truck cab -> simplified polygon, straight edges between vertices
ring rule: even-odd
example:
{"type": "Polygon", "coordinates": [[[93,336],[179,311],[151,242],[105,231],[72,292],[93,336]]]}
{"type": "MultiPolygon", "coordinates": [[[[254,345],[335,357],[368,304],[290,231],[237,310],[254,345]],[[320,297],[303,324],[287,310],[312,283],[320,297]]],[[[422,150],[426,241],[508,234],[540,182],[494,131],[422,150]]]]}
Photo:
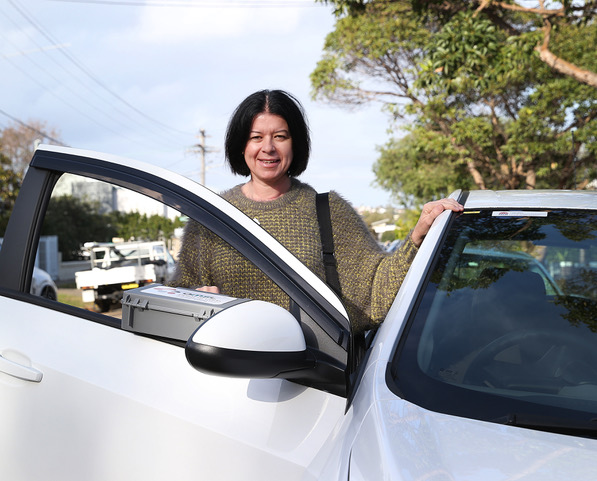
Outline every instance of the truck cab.
{"type": "Polygon", "coordinates": [[[175,263],[164,241],[152,241],[148,242],[89,242],[84,244],[83,249],[84,256],[89,258],[90,270],[75,272],[76,288],[81,289],[83,302],[93,302],[96,309],[100,312],[106,312],[114,305],[121,301],[124,291],[153,283],[163,283],[168,281],[173,274],[175,263]]]}

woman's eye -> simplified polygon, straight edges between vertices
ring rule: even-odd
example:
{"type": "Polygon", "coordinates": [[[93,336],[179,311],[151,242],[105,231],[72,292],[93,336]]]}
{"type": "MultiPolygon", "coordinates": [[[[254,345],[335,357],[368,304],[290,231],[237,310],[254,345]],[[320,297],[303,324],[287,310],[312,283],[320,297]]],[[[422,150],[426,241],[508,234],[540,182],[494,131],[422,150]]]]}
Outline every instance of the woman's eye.
{"type": "Polygon", "coordinates": [[[251,135],[250,140],[255,141],[259,141],[263,138],[260,136],[252,136],[251,135]]]}

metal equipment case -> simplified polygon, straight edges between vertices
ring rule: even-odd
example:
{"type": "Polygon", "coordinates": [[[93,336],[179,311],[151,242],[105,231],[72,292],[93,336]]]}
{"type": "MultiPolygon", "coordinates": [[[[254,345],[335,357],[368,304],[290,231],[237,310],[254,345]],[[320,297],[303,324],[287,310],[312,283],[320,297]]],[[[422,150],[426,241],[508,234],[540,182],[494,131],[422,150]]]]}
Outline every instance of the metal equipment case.
{"type": "Polygon", "coordinates": [[[122,328],[130,331],[183,341],[187,341],[193,332],[207,319],[227,307],[247,301],[249,299],[242,299],[184,288],[164,286],[160,284],[153,284],[143,287],[126,291],[122,301],[122,328]]]}

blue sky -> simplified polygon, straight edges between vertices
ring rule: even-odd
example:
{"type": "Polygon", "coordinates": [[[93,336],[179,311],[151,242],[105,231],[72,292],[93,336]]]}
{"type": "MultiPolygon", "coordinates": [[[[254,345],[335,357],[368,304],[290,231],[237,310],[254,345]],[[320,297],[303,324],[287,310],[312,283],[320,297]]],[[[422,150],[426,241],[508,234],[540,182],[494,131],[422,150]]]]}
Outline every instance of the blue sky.
{"type": "MultiPolygon", "coordinates": [[[[64,142],[73,147],[100,151],[141,160],[173,170],[199,180],[199,157],[191,151],[200,129],[205,129],[210,152],[207,157],[206,185],[218,192],[244,180],[229,173],[223,162],[223,139],[227,122],[236,105],[250,93],[263,88],[281,88],[293,93],[305,106],[312,131],[313,147],[310,167],[300,178],[321,191],[336,190],[355,205],[380,206],[390,204],[390,194],[373,186],[372,165],[377,157],[376,147],[387,141],[388,119],[378,105],[356,110],[349,110],[310,100],[309,75],[320,58],[325,37],[335,26],[331,8],[308,0],[144,0],[3,0],[0,4],[0,110],[22,121],[41,120],[59,131],[64,142]]],[[[0,128],[11,124],[10,118],[0,112],[0,128]]]]}

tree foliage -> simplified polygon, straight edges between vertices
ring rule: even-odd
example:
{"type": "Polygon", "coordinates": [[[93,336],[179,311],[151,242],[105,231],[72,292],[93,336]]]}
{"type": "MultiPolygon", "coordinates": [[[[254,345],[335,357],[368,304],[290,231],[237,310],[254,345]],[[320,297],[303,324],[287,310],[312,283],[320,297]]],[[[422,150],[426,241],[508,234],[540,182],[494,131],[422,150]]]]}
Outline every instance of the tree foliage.
{"type": "MultiPolygon", "coordinates": [[[[456,188],[582,188],[597,172],[597,89],[573,76],[557,71],[542,58],[538,45],[544,45],[546,19],[537,12],[514,8],[515,3],[446,1],[339,1],[333,2],[337,7],[336,29],[327,36],[323,57],[311,75],[314,98],[352,107],[373,100],[380,101],[396,121],[401,122],[403,131],[380,149],[380,156],[374,167],[379,185],[406,199],[422,200],[443,195],[456,188]]],[[[577,68],[597,72],[597,57],[594,53],[597,42],[597,26],[594,20],[595,3],[586,2],[583,10],[567,4],[559,16],[549,16],[549,51],[559,58],[574,59],[577,68]]]]}
{"type": "MultiPolygon", "coordinates": [[[[533,46],[539,55],[540,59],[558,73],[572,77],[578,81],[597,88],[597,70],[585,64],[583,60],[558,51],[558,41],[552,43],[552,32],[564,26],[584,26],[594,21],[597,14],[597,2],[593,0],[578,1],[568,0],[539,0],[536,5],[522,1],[504,0],[407,0],[416,12],[436,19],[443,23],[449,21],[453,16],[466,12],[474,17],[482,13],[499,29],[507,32],[509,36],[519,36],[524,37],[533,32],[541,34],[533,42],[533,46]]],[[[345,15],[358,15],[364,13],[372,3],[398,3],[402,0],[315,0],[324,3],[332,3],[335,7],[335,14],[339,17],[345,15]]],[[[594,49],[588,48],[587,53],[591,54],[594,49]]]]}
{"type": "Polygon", "coordinates": [[[52,198],[47,210],[41,235],[58,235],[58,247],[64,261],[76,260],[80,258],[82,244],[86,242],[110,242],[115,238],[121,238],[127,241],[149,241],[167,239],[172,238],[175,228],[183,226],[179,219],[172,220],[158,215],[147,216],[138,212],[126,212],[114,211],[102,214],[98,204],[67,195],[52,198]]]}
{"type": "Polygon", "coordinates": [[[175,229],[184,225],[178,218],[174,220],[155,214],[150,216],[136,212],[127,212],[114,211],[107,214],[111,226],[115,229],[118,237],[127,240],[149,241],[170,239],[174,234],[175,229]]]}
{"type": "Polygon", "coordinates": [[[0,131],[0,238],[4,235],[10,215],[14,206],[27,167],[33,156],[36,140],[43,141],[50,139],[54,140],[57,135],[56,131],[51,129],[49,134],[42,131],[47,130],[45,122],[33,120],[26,124],[16,122],[0,131]]]}
{"type": "Polygon", "coordinates": [[[41,235],[58,235],[58,249],[62,254],[62,260],[69,261],[80,259],[82,245],[86,242],[111,242],[115,238],[121,238],[127,241],[149,241],[170,239],[174,234],[174,230],[184,224],[178,219],[173,220],[157,215],[148,216],[137,212],[127,212],[113,211],[101,215],[98,203],[87,201],[68,195],[52,198],[47,210],[41,235]]]}
{"type": "Polygon", "coordinates": [[[0,132],[0,150],[10,161],[12,165],[12,169],[19,174],[23,175],[32,157],[37,144],[50,141],[54,143],[61,143],[57,138],[59,135],[55,129],[47,127],[47,122],[36,120],[30,120],[27,124],[23,123],[14,123],[0,132]]]}
{"type": "Polygon", "coordinates": [[[431,34],[406,3],[377,3],[368,8],[362,15],[347,16],[337,19],[336,29],[326,37],[323,56],[312,73],[311,80],[315,96],[321,100],[327,100],[338,103],[357,105],[376,100],[380,100],[389,107],[419,100],[410,92],[410,86],[417,77],[417,67],[424,48],[430,40],[431,34]]]}
{"type": "Polygon", "coordinates": [[[22,181],[22,175],[14,170],[13,169],[10,160],[0,152],[0,237],[3,237],[20,188],[22,181]]]}
{"type": "Polygon", "coordinates": [[[83,242],[110,242],[117,234],[116,228],[108,222],[106,215],[98,213],[98,205],[72,196],[64,195],[52,199],[47,209],[42,230],[42,235],[58,235],[58,248],[62,255],[62,261],[79,260],[83,242]]]}

